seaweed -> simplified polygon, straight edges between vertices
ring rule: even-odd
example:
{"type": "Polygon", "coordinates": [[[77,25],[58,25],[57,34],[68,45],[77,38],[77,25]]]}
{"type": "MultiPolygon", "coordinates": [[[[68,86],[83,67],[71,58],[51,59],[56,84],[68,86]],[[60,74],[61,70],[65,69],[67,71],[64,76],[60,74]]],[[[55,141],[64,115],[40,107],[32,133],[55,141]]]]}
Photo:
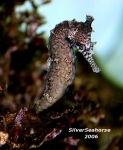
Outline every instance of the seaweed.
{"type": "MultiPolygon", "coordinates": [[[[18,149],[22,150],[29,149],[55,150],[57,149],[78,150],[82,149],[89,150],[100,150],[104,149],[113,150],[117,148],[121,150],[123,147],[123,134],[122,130],[123,122],[123,101],[122,90],[117,88],[104,78],[102,74],[94,74],[86,61],[77,51],[76,53],[77,57],[76,64],[76,73],[75,80],[66,93],[59,101],[49,108],[38,114],[36,114],[33,108],[35,101],[41,97],[45,88],[47,68],[48,68],[47,61],[48,57],[47,55],[48,51],[45,37],[44,36],[44,32],[37,33],[37,28],[45,24],[45,17],[39,14],[37,10],[39,6],[37,6],[34,0],[28,1],[33,8],[31,12],[27,10],[16,13],[15,8],[24,4],[27,0],[14,0],[10,1],[4,0],[0,0],[0,31],[1,35],[0,40],[0,103],[1,107],[0,112],[0,149],[7,149],[5,150],[18,149]],[[81,132],[87,129],[110,129],[110,132],[97,132],[90,130],[92,132],[81,132]],[[91,135],[89,139],[85,139],[85,134],[91,135]],[[24,25],[25,27],[22,31],[21,27],[24,25]]],[[[50,0],[43,0],[40,5],[44,5],[50,2],[50,0]]]]}

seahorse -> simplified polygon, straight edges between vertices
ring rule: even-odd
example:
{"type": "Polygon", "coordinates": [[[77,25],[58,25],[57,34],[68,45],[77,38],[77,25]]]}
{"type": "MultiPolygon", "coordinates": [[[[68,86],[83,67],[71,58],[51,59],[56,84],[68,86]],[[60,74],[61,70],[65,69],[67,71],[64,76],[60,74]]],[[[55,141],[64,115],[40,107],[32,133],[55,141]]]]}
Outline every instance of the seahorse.
{"type": "Polygon", "coordinates": [[[49,58],[48,60],[50,63],[46,78],[46,87],[43,94],[41,98],[35,102],[34,108],[35,108],[37,114],[48,108],[58,101],[64,94],[70,85],[72,84],[75,77],[75,61],[74,48],[76,48],[85,58],[88,62],[92,68],[93,72],[97,72],[96,73],[100,72],[99,68],[96,64],[92,56],[94,54],[93,49],[94,44],[96,44],[96,42],[91,42],[91,33],[93,30],[91,26],[92,21],[93,22],[94,18],[91,16],[86,16],[86,21],[84,22],[77,22],[75,19],[71,21],[64,21],[55,26],[55,27],[52,31],[51,29],[51,34],[49,38],[48,48],[48,52],[49,58]]]}

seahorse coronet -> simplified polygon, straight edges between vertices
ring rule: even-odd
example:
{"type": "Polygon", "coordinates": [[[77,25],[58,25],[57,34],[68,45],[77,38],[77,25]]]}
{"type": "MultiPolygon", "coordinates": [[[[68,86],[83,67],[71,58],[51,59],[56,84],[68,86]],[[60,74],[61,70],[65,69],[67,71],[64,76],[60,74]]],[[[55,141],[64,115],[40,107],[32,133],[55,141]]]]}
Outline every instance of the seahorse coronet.
{"type": "Polygon", "coordinates": [[[50,34],[48,46],[49,63],[50,63],[47,74],[46,81],[46,87],[41,99],[35,102],[35,106],[34,107],[36,111],[36,113],[39,113],[48,108],[58,101],[65,93],[70,85],[72,84],[75,77],[75,60],[76,56],[74,54],[74,48],[78,49],[78,50],[85,58],[88,62],[92,68],[93,72],[94,72],[98,73],[100,70],[96,64],[92,56],[94,54],[93,50],[93,46],[97,43],[95,42],[91,42],[91,34],[93,30],[91,26],[92,21],[93,22],[94,18],[91,16],[87,15],[86,17],[86,21],[84,22],[78,22],[74,19],[71,21],[64,21],[56,25],[54,29],[49,32],[52,34],[50,34]]]}

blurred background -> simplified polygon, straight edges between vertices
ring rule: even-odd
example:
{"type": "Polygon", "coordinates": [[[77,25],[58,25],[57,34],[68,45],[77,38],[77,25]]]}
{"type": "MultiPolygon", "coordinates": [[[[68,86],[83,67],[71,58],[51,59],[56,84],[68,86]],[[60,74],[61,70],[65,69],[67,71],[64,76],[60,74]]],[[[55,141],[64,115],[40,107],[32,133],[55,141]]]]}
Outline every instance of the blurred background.
{"type": "MultiPolygon", "coordinates": [[[[101,73],[112,82],[118,86],[122,88],[123,88],[123,58],[122,60],[123,54],[123,10],[123,1],[121,0],[115,1],[117,0],[108,0],[110,1],[104,0],[99,1],[95,0],[72,0],[74,1],[69,0],[65,1],[66,0],[59,0],[61,1],[56,0],[52,0],[52,2],[47,5],[42,6],[38,8],[38,12],[43,15],[45,16],[45,18],[46,24],[43,26],[38,28],[36,32],[45,31],[45,36],[47,40],[50,34],[50,30],[54,28],[56,24],[65,20],[71,20],[75,18],[78,21],[85,21],[85,16],[87,15],[91,15],[93,16],[95,20],[92,25],[93,29],[96,32],[92,33],[92,41],[97,41],[97,44],[94,46],[95,56],[102,71],[101,73]]],[[[32,9],[31,5],[29,1],[26,1],[23,6],[16,7],[16,12],[19,12],[25,10],[23,9],[27,9],[31,11],[32,9]]],[[[41,0],[35,0],[36,4],[39,5],[41,4],[41,0]]]]}
{"type": "Polygon", "coordinates": [[[65,150],[123,150],[123,57],[123,0],[99,0],[43,0],[0,0],[0,103],[1,107],[0,112],[0,148],[6,150],[15,148],[23,150],[28,149],[31,147],[44,150],[54,150],[58,149],[65,150]],[[101,69],[100,74],[93,73],[91,68],[80,53],[76,51],[76,76],[74,81],[60,101],[50,108],[38,115],[33,111],[34,102],[42,96],[46,83],[46,77],[48,65],[47,61],[48,57],[47,53],[48,51],[47,45],[50,32],[56,25],[65,20],[70,20],[75,19],[84,22],[87,15],[91,15],[95,19],[92,25],[94,32],[92,32],[92,42],[98,42],[94,47],[94,58],[97,64],[101,69]],[[78,128],[104,128],[112,129],[110,133],[89,133],[98,135],[98,139],[84,139],[84,133],[77,134],[68,132],[69,127],[78,128]]]}

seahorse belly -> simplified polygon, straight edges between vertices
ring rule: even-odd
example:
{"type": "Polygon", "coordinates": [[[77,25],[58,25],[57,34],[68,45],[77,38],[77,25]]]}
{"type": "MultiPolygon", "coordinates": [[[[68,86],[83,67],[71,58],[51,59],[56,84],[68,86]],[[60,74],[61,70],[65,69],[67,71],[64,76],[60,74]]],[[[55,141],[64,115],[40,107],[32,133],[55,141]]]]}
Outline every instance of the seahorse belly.
{"type": "Polygon", "coordinates": [[[49,49],[48,53],[50,62],[50,64],[47,75],[46,88],[42,97],[42,98],[35,103],[36,105],[36,112],[38,113],[46,109],[51,106],[63,96],[66,90],[70,84],[72,84],[73,81],[75,76],[75,58],[73,50],[70,46],[69,42],[66,39],[69,28],[68,27],[68,22],[64,23],[66,24],[62,23],[60,24],[56,26],[56,27],[51,33],[51,35],[49,39],[49,49]]]}

